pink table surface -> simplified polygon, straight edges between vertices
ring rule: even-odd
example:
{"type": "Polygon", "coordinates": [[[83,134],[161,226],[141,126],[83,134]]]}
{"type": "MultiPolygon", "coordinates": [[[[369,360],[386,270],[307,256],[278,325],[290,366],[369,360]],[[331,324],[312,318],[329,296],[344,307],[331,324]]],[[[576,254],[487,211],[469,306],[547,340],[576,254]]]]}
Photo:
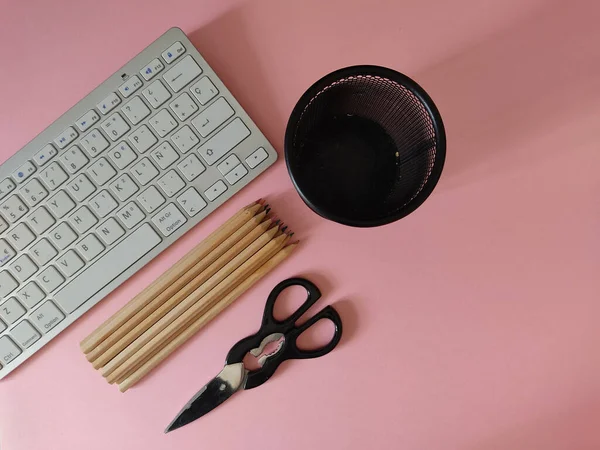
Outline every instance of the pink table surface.
{"type": "Polygon", "coordinates": [[[170,26],[181,26],[281,153],[277,164],[0,383],[0,448],[10,450],[59,449],[334,449],[579,450],[600,448],[599,258],[600,127],[600,9],[598,1],[488,0],[328,0],[199,0],[137,1],[2,0],[0,7],[0,161],[7,158],[170,26]],[[416,213],[390,226],[365,230],[342,227],[319,218],[305,207],[291,185],[283,160],[282,142],[288,115],[305,88],[330,70],[357,63],[384,64],[412,76],[426,88],[440,108],[448,133],[448,162],[436,191],[416,213]],[[77,343],[237,209],[264,195],[303,241],[300,250],[130,392],[123,395],[103,381],[81,354],[77,343]],[[346,333],[339,347],[324,359],[285,363],[273,379],[258,389],[242,393],[196,423],[168,436],[161,432],[189,397],[220,370],[229,346],[258,327],[267,292],[281,279],[298,274],[314,280],[325,294],[320,304],[334,303],[343,318],[346,333]]]}

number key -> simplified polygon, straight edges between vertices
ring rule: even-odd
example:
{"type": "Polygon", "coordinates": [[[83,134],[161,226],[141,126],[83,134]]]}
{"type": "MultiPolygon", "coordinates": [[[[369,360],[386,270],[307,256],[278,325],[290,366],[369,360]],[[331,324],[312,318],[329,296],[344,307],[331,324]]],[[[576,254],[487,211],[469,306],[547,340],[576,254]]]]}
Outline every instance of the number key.
{"type": "Polygon", "coordinates": [[[24,187],[20,189],[20,193],[22,196],[30,206],[34,206],[38,203],[48,195],[48,191],[44,188],[38,180],[34,178],[24,186],[24,187]]]}
{"type": "Polygon", "coordinates": [[[21,201],[19,197],[15,195],[13,195],[0,206],[0,210],[8,220],[12,223],[14,223],[25,214],[28,210],[25,204],[21,201]]]}
{"type": "Polygon", "coordinates": [[[105,121],[101,125],[104,130],[108,135],[112,141],[116,141],[122,136],[129,131],[130,127],[121,116],[118,112],[113,114],[105,121]]]}
{"type": "Polygon", "coordinates": [[[85,155],[79,148],[78,146],[74,146],[69,149],[60,155],[59,159],[65,166],[70,173],[75,173],[87,164],[89,160],[85,155]]]}
{"type": "Polygon", "coordinates": [[[95,157],[109,146],[109,143],[104,137],[98,129],[94,129],[83,138],[81,142],[84,148],[91,157],[95,157]]]}
{"type": "Polygon", "coordinates": [[[44,183],[50,190],[54,190],[65,182],[68,178],[68,176],[58,163],[53,162],[45,169],[40,172],[40,177],[44,183]]]}

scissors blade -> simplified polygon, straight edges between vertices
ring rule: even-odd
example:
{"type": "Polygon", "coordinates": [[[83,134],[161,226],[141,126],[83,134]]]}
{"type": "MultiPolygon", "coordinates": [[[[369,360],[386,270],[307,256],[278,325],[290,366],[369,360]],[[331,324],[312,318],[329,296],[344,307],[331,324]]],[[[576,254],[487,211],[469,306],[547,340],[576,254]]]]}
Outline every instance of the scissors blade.
{"type": "Polygon", "coordinates": [[[186,425],[201,417],[215,408],[244,386],[247,373],[242,362],[235,364],[225,365],[224,369],[198,392],[185,406],[166,429],[165,433],[169,432],[186,425]]]}

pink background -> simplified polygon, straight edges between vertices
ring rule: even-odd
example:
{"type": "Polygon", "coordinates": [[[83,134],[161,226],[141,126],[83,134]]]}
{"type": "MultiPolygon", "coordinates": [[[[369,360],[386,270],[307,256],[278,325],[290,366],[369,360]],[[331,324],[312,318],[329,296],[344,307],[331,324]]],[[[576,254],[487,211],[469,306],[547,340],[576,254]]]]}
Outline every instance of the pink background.
{"type": "Polygon", "coordinates": [[[395,224],[372,230],[350,229],[322,220],[304,206],[290,184],[283,159],[251,185],[61,335],[0,384],[0,445],[3,450],[70,449],[333,449],[579,450],[600,448],[599,243],[600,6],[596,0],[302,0],[171,0],[149,1],[1,0],[0,33],[0,157],[3,161],[169,27],[176,25],[183,29],[281,153],[286,121],[297,99],[310,84],[329,71],[351,64],[368,63],[390,66],[415,78],[433,96],[445,121],[448,137],[448,162],[436,191],[417,212],[395,224]],[[238,208],[264,195],[304,242],[298,252],[129,393],[123,394],[105,383],[80,354],[78,342],[238,208]],[[165,436],[161,432],[191,395],[220,370],[230,345],[258,328],[266,295],[278,280],[304,274],[323,288],[322,304],[336,304],[347,331],[337,351],[317,360],[286,363],[269,383],[241,394],[191,426],[165,436]]]}

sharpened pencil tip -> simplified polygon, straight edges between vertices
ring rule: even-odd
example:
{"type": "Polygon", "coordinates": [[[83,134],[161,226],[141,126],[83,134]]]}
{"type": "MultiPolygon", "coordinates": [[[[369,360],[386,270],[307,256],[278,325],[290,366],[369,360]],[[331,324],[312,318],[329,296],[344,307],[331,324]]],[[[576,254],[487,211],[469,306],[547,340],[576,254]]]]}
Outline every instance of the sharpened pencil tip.
{"type": "Polygon", "coordinates": [[[284,225],[281,229],[282,232],[286,232],[284,231],[288,228],[287,224],[285,227],[284,225]]]}
{"type": "Polygon", "coordinates": [[[264,199],[260,198],[255,202],[261,204],[261,206],[264,202],[264,199]]]}
{"type": "Polygon", "coordinates": [[[269,214],[271,210],[270,206],[269,208],[268,206],[265,210],[267,214],[269,214]]]}
{"type": "Polygon", "coordinates": [[[289,234],[290,239],[295,233],[293,232],[292,232],[289,234]]]}
{"type": "Polygon", "coordinates": [[[289,246],[298,244],[301,241],[297,240],[295,241],[294,241],[290,243],[287,244],[286,247],[290,247],[289,246]]]}

